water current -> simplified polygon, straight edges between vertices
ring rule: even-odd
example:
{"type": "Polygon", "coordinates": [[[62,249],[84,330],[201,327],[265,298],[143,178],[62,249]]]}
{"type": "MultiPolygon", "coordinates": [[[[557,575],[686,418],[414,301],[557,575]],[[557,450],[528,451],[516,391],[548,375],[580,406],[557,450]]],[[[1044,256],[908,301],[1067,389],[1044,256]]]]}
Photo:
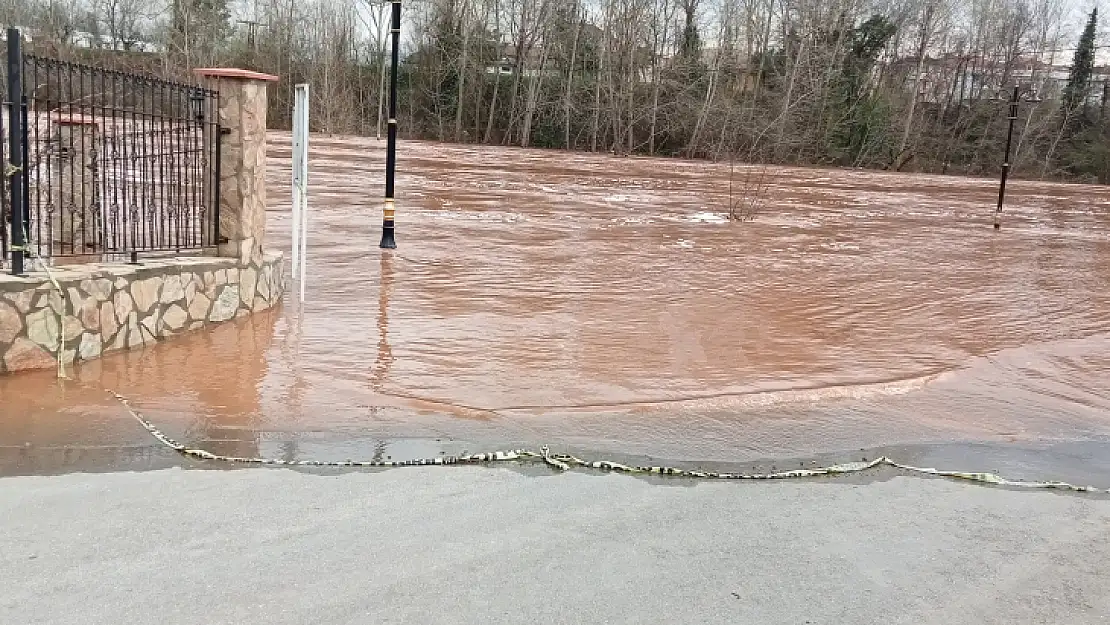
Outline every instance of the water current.
{"type": "MultiPolygon", "coordinates": [[[[992,229],[996,181],[864,171],[744,166],[683,161],[403,142],[398,163],[398,251],[379,251],[384,144],[372,139],[312,137],[308,282],[303,306],[290,294],[281,308],[147,348],[80,365],[64,383],[43,371],[0,378],[0,473],[113,469],[173,462],[100,389],[121,391],[172,435],[218,452],[295,458],[402,457],[545,443],[599,453],[711,462],[788,458],[882,446],[962,442],[1020,445],[1105,439],[1110,433],[1110,190],[1095,186],[1011,182],[1001,232],[992,229]],[[733,204],[751,220],[729,220],[730,185],[733,204]]],[[[289,251],[289,136],[271,133],[267,245],[289,251]]]]}

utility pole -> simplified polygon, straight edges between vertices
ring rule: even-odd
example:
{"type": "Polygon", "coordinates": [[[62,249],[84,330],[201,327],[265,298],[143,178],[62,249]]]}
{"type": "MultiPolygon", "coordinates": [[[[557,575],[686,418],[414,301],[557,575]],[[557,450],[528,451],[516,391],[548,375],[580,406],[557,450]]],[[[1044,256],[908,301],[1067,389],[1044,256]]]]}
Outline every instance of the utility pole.
{"type": "Polygon", "coordinates": [[[1008,131],[1005,149],[1004,161],[1002,167],[1000,185],[994,222],[994,229],[999,230],[1001,227],[1001,219],[1003,207],[1006,184],[1010,167],[1010,154],[1012,142],[1012,136],[1015,123],[1017,117],[1020,87],[1015,86],[1009,104],[1008,121],[1008,131]]]}
{"type": "MultiPolygon", "coordinates": [[[[994,229],[998,231],[1001,227],[1001,221],[1006,185],[1011,166],[1010,159],[1014,126],[1018,116],[1018,109],[1021,95],[1019,86],[1015,86],[1009,101],[1008,114],[1008,131],[1005,149],[1004,160],[1002,167],[999,191],[994,221],[994,229]]],[[[1040,102],[1035,90],[1027,101],[1034,102],[1040,102]]]]}
{"type": "Polygon", "coordinates": [[[267,24],[263,24],[255,20],[237,20],[237,23],[246,25],[248,30],[247,35],[247,44],[253,55],[257,55],[257,43],[256,34],[258,26],[267,26],[267,24]]]}
{"type": "Polygon", "coordinates": [[[389,99],[385,194],[383,209],[383,228],[380,249],[396,249],[395,234],[395,185],[397,122],[397,92],[399,53],[401,6],[401,0],[391,0],[392,6],[391,28],[390,32],[392,36],[391,69],[389,99]]]}

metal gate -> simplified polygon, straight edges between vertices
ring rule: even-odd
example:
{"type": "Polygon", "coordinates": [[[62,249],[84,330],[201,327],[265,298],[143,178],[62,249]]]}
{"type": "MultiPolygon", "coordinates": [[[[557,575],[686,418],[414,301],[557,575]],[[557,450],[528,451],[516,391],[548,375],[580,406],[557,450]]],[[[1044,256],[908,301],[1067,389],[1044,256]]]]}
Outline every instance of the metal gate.
{"type": "Polygon", "coordinates": [[[124,257],[134,262],[140,252],[177,252],[215,247],[219,242],[219,177],[220,131],[217,114],[218,93],[198,86],[22,53],[18,31],[8,30],[4,109],[4,179],[0,204],[4,217],[0,245],[13,273],[23,273],[27,258],[95,261],[124,257]]]}

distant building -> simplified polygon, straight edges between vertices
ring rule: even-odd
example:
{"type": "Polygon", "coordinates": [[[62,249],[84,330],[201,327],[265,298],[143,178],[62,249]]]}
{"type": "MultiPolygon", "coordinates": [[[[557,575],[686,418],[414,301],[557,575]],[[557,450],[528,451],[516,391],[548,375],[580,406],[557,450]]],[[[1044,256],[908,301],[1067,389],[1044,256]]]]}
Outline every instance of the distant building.
{"type": "MultiPolygon", "coordinates": [[[[1008,98],[1007,92],[1015,85],[1027,88],[1040,99],[1060,99],[1070,74],[1070,66],[1057,64],[1051,65],[1032,57],[1020,58],[1008,63],[985,60],[965,55],[948,53],[937,57],[926,57],[919,76],[915,75],[919,62],[918,58],[910,57],[899,59],[890,64],[890,70],[905,76],[904,88],[926,102],[963,102],[969,100],[1008,98]]],[[[1088,98],[1090,104],[1101,104],[1105,85],[1110,81],[1110,66],[1096,66],[1093,73],[1088,98]]]]}
{"type": "Polygon", "coordinates": [[[14,27],[20,31],[24,42],[29,43],[33,42],[30,29],[24,26],[16,25],[6,25],[0,24],[0,41],[7,43],[7,30],[14,27]]]}
{"type": "Polygon", "coordinates": [[[79,48],[136,52],[159,53],[165,52],[164,44],[147,41],[133,36],[129,37],[119,36],[113,39],[110,35],[98,34],[86,31],[76,31],[73,36],[72,45],[79,48]]]}
{"type": "MultiPolygon", "coordinates": [[[[134,36],[127,37],[119,36],[114,39],[109,35],[99,34],[87,31],[78,30],[72,32],[66,40],[55,42],[60,45],[86,49],[94,49],[156,53],[166,52],[163,44],[150,41],[134,36]]],[[[37,40],[42,41],[52,40],[52,37],[35,37],[35,29],[24,26],[15,26],[20,32],[25,43],[29,44],[37,40]]],[[[10,26],[0,25],[0,42],[7,42],[7,30],[10,26]]]]}
{"type": "MultiPolygon", "coordinates": [[[[501,53],[497,62],[487,65],[484,69],[486,74],[512,75],[516,73],[520,64],[517,58],[517,52],[515,43],[502,43],[501,48],[501,53]]],[[[545,67],[541,68],[544,63],[542,52],[539,46],[534,46],[526,52],[524,59],[524,67],[522,75],[526,77],[536,77],[542,74],[554,75],[559,73],[552,60],[548,59],[545,67]]]]}

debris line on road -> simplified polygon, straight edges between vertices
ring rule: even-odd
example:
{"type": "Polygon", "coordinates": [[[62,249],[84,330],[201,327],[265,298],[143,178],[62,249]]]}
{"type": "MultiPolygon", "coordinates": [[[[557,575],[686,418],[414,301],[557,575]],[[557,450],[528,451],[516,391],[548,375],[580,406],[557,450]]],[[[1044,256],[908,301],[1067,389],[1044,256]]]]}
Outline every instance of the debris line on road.
{"type": "Polygon", "coordinates": [[[272,458],[227,456],[184,445],[167,436],[133,407],[127,398],[113,391],[108,391],[156,440],[182,455],[196,459],[229,463],[297,467],[373,467],[384,468],[486,464],[512,461],[541,462],[559,471],[568,471],[574,467],[631,474],[649,474],[704,479],[727,480],[773,480],[830,476],[862,472],[882,466],[887,466],[914,473],[999,486],[1110,494],[1110,489],[1078,485],[1057,481],[1029,481],[1008,479],[989,472],[964,472],[906,465],[883,456],[870,460],[819,467],[764,473],[750,473],[706,471],[663,466],[638,466],[603,460],[585,460],[569,454],[552,453],[545,444],[539,450],[517,449],[471,454],[402,460],[354,460],[332,461],[310,460],[287,460],[272,458]]]}

